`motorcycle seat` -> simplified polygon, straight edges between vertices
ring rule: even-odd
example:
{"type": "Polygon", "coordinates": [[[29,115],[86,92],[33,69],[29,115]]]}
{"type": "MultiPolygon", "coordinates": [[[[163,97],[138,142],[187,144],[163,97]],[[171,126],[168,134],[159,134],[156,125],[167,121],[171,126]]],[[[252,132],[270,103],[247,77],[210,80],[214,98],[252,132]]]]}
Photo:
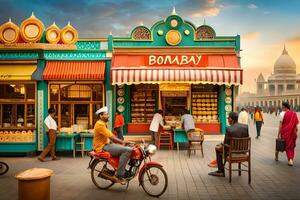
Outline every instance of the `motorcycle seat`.
{"type": "Polygon", "coordinates": [[[110,153],[105,151],[100,151],[98,152],[93,151],[89,152],[89,155],[97,159],[98,159],[102,158],[107,159],[112,157],[110,153]]]}

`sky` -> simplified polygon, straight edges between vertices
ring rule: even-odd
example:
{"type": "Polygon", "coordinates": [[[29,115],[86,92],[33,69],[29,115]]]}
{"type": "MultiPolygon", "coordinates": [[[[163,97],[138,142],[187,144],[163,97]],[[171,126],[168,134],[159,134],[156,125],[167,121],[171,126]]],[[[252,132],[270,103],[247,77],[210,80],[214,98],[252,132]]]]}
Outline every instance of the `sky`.
{"type": "Polygon", "coordinates": [[[293,58],[297,66],[297,73],[300,73],[300,0],[116,0],[112,1],[106,0],[0,0],[0,25],[6,22],[10,18],[18,25],[32,13],[44,23],[45,27],[49,26],[55,21],[58,26],[62,28],[70,21],[73,26],[79,31],[79,38],[101,38],[106,37],[110,32],[115,36],[128,36],[131,30],[142,23],[149,28],[158,20],[164,19],[170,15],[174,6],[178,15],[191,22],[197,27],[203,24],[204,19],[208,25],[214,28],[217,36],[226,36],[241,35],[241,65],[244,70],[244,84],[240,90],[245,91],[255,92],[255,79],[261,72],[266,79],[273,71],[274,63],[281,54],[285,43],[290,56],[293,58]]]}

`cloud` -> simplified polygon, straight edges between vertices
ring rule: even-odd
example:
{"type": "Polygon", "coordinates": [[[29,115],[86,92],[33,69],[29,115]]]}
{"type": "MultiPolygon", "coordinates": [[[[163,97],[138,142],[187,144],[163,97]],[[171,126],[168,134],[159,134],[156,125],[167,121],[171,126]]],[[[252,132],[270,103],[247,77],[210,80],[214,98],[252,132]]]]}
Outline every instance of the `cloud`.
{"type": "Polygon", "coordinates": [[[259,7],[257,5],[253,4],[249,4],[248,7],[250,9],[257,9],[259,7]]]}
{"type": "Polygon", "coordinates": [[[193,17],[212,16],[217,16],[220,12],[220,8],[213,7],[215,8],[210,8],[203,10],[202,10],[198,12],[193,13],[192,15],[193,17]]]}
{"type": "Polygon", "coordinates": [[[287,40],[289,44],[290,43],[300,43],[300,36],[294,36],[296,37],[292,37],[287,40]]]}
{"type": "Polygon", "coordinates": [[[242,40],[254,40],[258,39],[261,35],[261,33],[259,32],[248,32],[246,33],[241,35],[242,40]]]}

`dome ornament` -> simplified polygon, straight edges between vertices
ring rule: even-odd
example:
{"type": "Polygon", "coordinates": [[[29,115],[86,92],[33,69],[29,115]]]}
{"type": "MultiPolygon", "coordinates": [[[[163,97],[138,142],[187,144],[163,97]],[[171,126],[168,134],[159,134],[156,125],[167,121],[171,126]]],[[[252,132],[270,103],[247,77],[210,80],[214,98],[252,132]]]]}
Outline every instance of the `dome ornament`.
{"type": "Polygon", "coordinates": [[[174,5],[172,12],[172,15],[177,15],[176,10],[174,5]]]}

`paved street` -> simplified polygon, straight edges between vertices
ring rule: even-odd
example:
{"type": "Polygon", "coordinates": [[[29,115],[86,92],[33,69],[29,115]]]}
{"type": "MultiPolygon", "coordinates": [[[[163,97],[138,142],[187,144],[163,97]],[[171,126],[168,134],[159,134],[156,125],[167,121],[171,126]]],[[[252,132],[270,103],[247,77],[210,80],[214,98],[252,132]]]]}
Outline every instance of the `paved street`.
{"type": "MultiPolygon", "coordinates": [[[[265,114],[265,124],[262,129],[262,137],[258,140],[255,139],[255,130],[251,122],[250,129],[252,140],[252,183],[248,186],[247,179],[248,181],[247,173],[243,173],[241,177],[234,173],[231,185],[228,181],[228,172],[225,178],[213,177],[208,176],[207,173],[216,169],[212,169],[207,166],[208,162],[215,158],[214,146],[219,142],[213,141],[206,141],[204,148],[205,158],[201,157],[198,151],[196,155],[192,154],[191,158],[188,158],[186,150],[177,151],[161,150],[154,156],[153,160],[159,161],[167,171],[169,180],[169,185],[166,193],[159,199],[268,199],[300,199],[300,192],[299,188],[300,182],[300,148],[298,144],[296,150],[296,155],[293,167],[288,167],[285,154],[281,153],[279,158],[280,162],[274,162],[275,137],[277,134],[278,120],[273,114],[272,116],[265,114]]],[[[90,171],[86,169],[89,161],[87,157],[83,159],[79,156],[75,159],[71,158],[71,153],[69,157],[63,156],[61,161],[52,161],[41,163],[34,158],[0,158],[9,164],[11,170],[5,175],[0,178],[0,199],[9,200],[17,199],[17,182],[13,177],[16,172],[34,167],[41,167],[53,169],[55,173],[51,180],[51,199],[59,200],[102,199],[155,199],[148,196],[138,184],[137,179],[131,182],[128,190],[123,186],[117,184],[110,189],[105,191],[97,189],[93,184],[90,177],[90,171]]]]}

